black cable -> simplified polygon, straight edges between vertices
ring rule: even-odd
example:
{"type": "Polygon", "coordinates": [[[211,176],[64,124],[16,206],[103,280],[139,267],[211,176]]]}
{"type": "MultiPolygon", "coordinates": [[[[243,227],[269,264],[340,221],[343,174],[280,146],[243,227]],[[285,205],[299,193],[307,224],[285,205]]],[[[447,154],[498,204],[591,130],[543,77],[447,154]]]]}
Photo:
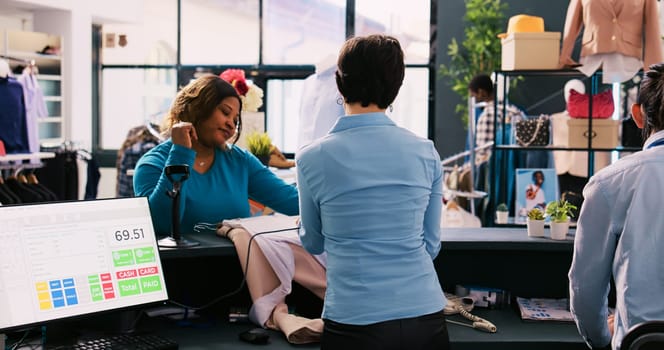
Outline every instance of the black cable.
{"type": "Polygon", "coordinates": [[[12,345],[8,345],[7,344],[6,349],[14,350],[18,349],[20,345],[24,342],[30,332],[30,330],[26,330],[23,335],[17,342],[12,345]]]}
{"type": "Polygon", "coordinates": [[[299,229],[299,226],[297,227],[282,229],[260,232],[253,235],[251,237],[248,244],[246,261],[245,264],[245,271],[243,274],[243,278],[238,288],[229,293],[220,296],[205,304],[196,307],[188,305],[171,300],[167,301],[170,303],[177,306],[194,311],[198,311],[203,310],[225,299],[235,295],[239,293],[244,287],[246,283],[248,271],[250,256],[251,245],[255,237],[265,234],[271,233],[275,233],[288,231],[295,230],[299,229]]]}

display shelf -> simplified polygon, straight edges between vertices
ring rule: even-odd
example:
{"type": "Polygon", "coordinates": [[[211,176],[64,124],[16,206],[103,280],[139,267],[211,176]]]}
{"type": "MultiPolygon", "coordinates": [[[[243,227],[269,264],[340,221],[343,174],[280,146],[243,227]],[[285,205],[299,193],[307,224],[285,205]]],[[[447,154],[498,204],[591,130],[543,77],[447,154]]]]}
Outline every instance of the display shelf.
{"type": "Polygon", "coordinates": [[[641,148],[637,147],[626,147],[620,146],[613,148],[594,148],[589,149],[588,147],[562,147],[549,145],[547,146],[530,146],[526,147],[514,144],[510,145],[499,145],[494,148],[498,149],[511,150],[535,151],[539,150],[540,151],[586,151],[593,150],[591,151],[609,152],[613,151],[624,152],[634,152],[642,150],[641,148]]]}
{"type": "MultiPolygon", "coordinates": [[[[527,221],[526,223],[527,218],[517,218],[513,216],[509,216],[506,223],[498,223],[494,221],[494,226],[499,227],[526,227],[527,221]]],[[[570,221],[569,226],[571,228],[575,228],[576,226],[576,221],[570,221]]],[[[550,221],[548,220],[546,221],[545,222],[545,227],[550,227],[550,221]]]]}
{"type": "MultiPolygon", "coordinates": [[[[588,138],[586,147],[569,147],[548,145],[544,146],[531,146],[525,147],[508,141],[509,135],[505,132],[499,134],[499,130],[505,130],[509,123],[502,119],[494,118],[494,138],[495,142],[492,148],[492,155],[490,163],[491,184],[489,202],[486,209],[485,225],[514,226],[516,223],[504,224],[495,224],[495,206],[499,203],[507,202],[511,195],[506,190],[513,179],[508,179],[506,175],[508,167],[513,165],[508,164],[507,152],[519,151],[517,152],[568,151],[587,152],[587,173],[590,178],[595,172],[595,152],[638,152],[642,148],[620,146],[609,148],[592,147],[593,137],[588,138]],[[499,154],[504,155],[501,157],[495,156],[499,154]]],[[[501,91],[503,96],[508,96],[507,92],[509,77],[530,78],[536,77],[545,78],[549,77],[582,78],[586,81],[586,92],[592,96],[597,93],[602,78],[603,72],[599,70],[589,77],[575,69],[566,69],[562,70],[519,70],[509,71],[499,70],[494,72],[498,76],[503,76],[502,83],[495,85],[495,98],[497,99],[501,91]]],[[[494,116],[506,115],[507,98],[505,103],[499,104],[497,100],[494,101],[494,116]]],[[[589,133],[593,130],[593,118],[587,118],[589,133]]],[[[591,98],[588,105],[588,115],[592,116],[593,103],[591,98]]]]}
{"type": "Polygon", "coordinates": [[[40,80],[58,81],[62,79],[62,76],[60,75],[46,74],[39,74],[38,77],[39,81],[40,80]]]}
{"type": "Polygon", "coordinates": [[[46,118],[38,118],[39,128],[38,133],[39,141],[42,146],[46,143],[60,143],[64,142],[65,114],[65,102],[62,74],[63,56],[59,54],[46,54],[40,52],[49,47],[55,50],[60,50],[62,41],[60,36],[43,33],[12,30],[6,30],[0,38],[0,54],[13,58],[8,61],[11,70],[20,69],[20,66],[28,66],[33,63],[37,69],[37,80],[42,90],[48,114],[46,118]]]}
{"type": "Polygon", "coordinates": [[[62,117],[58,116],[49,116],[49,117],[38,119],[38,122],[41,123],[61,123],[62,121],[62,117]]]}

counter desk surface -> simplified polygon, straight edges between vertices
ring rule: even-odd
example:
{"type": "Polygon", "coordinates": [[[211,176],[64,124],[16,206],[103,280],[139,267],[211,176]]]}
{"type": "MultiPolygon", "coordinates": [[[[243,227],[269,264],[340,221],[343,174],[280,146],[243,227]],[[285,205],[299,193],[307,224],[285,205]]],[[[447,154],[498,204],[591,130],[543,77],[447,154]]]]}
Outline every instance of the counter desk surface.
{"type": "MultiPolygon", "coordinates": [[[[508,250],[541,251],[572,252],[573,242],[573,230],[572,235],[568,235],[566,240],[553,240],[549,238],[540,238],[528,237],[525,228],[447,228],[441,229],[442,253],[446,250],[508,250]]],[[[161,259],[170,259],[186,257],[217,256],[233,256],[237,254],[230,240],[213,235],[193,234],[189,235],[185,234],[187,239],[200,242],[200,245],[184,249],[160,248],[161,259]]],[[[547,227],[545,235],[549,235],[547,227]]]]}
{"type": "MultiPolygon", "coordinates": [[[[528,238],[525,228],[446,228],[441,231],[442,250],[435,262],[444,290],[452,290],[456,284],[482,285],[509,290],[513,297],[567,297],[567,273],[573,249],[573,235],[568,235],[566,240],[558,241],[547,238],[528,238]]],[[[470,328],[449,324],[450,338],[454,349],[586,349],[585,344],[572,323],[522,321],[515,306],[511,305],[498,310],[478,309],[474,311],[478,316],[488,319],[498,327],[498,333],[489,334],[470,328]]],[[[162,330],[181,344],[181,349],[193,349],[207,346],[240,349],[253,345],[243,343],[236,338],[238,333],[251,327],[251,325],[221,323],[210,327],[183,328],[179,327],[167,327],[162,330]]],[[[237,253],[229,240],[211,235],[184,235],[189,239],[200,241],[200,246],[184,249],[160,249],[162,261],[173,263],[184,258],[202,257],[232,259],[237,253]]],[[[270,348],[277,349],[293,348],[278,332],[272,332],[270,348]]],[[[460,316],[456,315],[449,319],[465,322],[460,316]]],[[[317,344],[297,347],[318,348],[317,344]]]]}

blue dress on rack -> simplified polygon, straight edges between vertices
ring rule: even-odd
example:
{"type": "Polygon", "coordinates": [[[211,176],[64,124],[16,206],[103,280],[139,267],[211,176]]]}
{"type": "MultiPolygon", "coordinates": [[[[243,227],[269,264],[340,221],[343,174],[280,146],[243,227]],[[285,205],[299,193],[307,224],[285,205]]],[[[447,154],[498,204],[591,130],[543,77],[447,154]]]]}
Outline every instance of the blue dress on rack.
{"type": "Polygon", "coordinates": [[[0,78],[0,139],[4,144],[6,152],[11,154],[24,153],[30,153],[28,139],[26,120],[26,109],[24,101],[22,85],[13,77],[0,78]]]}

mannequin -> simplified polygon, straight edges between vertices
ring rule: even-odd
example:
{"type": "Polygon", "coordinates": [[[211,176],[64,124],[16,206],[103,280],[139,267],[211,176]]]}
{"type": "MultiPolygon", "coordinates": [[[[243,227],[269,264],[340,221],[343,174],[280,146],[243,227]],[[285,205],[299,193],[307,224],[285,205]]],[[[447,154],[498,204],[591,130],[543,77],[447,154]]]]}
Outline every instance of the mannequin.
{"type": "Polygon", "coordinates": [[[603,72],[603,80],[605,84],[629,80],[642,68],[662,61],[662,52],[657,0],[571,0],[568,7],[559,62],[560,67],[576,67],[587,76],[591,75],[602,66],[603,72]],[[575,41],[583,25],[584,29],[580,58],[580,64],[573,60],[571,56],[575,41]]]}
{"type": "MultiPolygon", "coordinates": [[[[561,193],[569,190],[580,194],[583,187],[587,181],[588,173],[588,153],[585,151],[554,151],[553,153],[555,168],[559,178],[561,193]]],[[[554,147],[567,147],[569,130],[567,123],[570,117],[566,110],[551,115],[552,131],[552,143],[554,147]]],[[[564,89],[564,95],[566,103],[569,98],[571,89],[573,89],[581,93],[585,93],[585,86],[583,82],[577,79],[572,79],[565,84],[564,89]]],[[[610,152],[595,152],[594,166],[595,172],[606,166],[610,163],[610,152]]]]}
{"type": "Polygon", "coordinates": [[[334,75],[337,66],[335,56],[329,55],[316,64],[315,73],[306,78],[303,84],[300,111],[300,131],[298,137],[298,149],[310,142],[327,134],[339,117],[345,114],[341,101],[341,96],[337,90],[334,75]]]}

